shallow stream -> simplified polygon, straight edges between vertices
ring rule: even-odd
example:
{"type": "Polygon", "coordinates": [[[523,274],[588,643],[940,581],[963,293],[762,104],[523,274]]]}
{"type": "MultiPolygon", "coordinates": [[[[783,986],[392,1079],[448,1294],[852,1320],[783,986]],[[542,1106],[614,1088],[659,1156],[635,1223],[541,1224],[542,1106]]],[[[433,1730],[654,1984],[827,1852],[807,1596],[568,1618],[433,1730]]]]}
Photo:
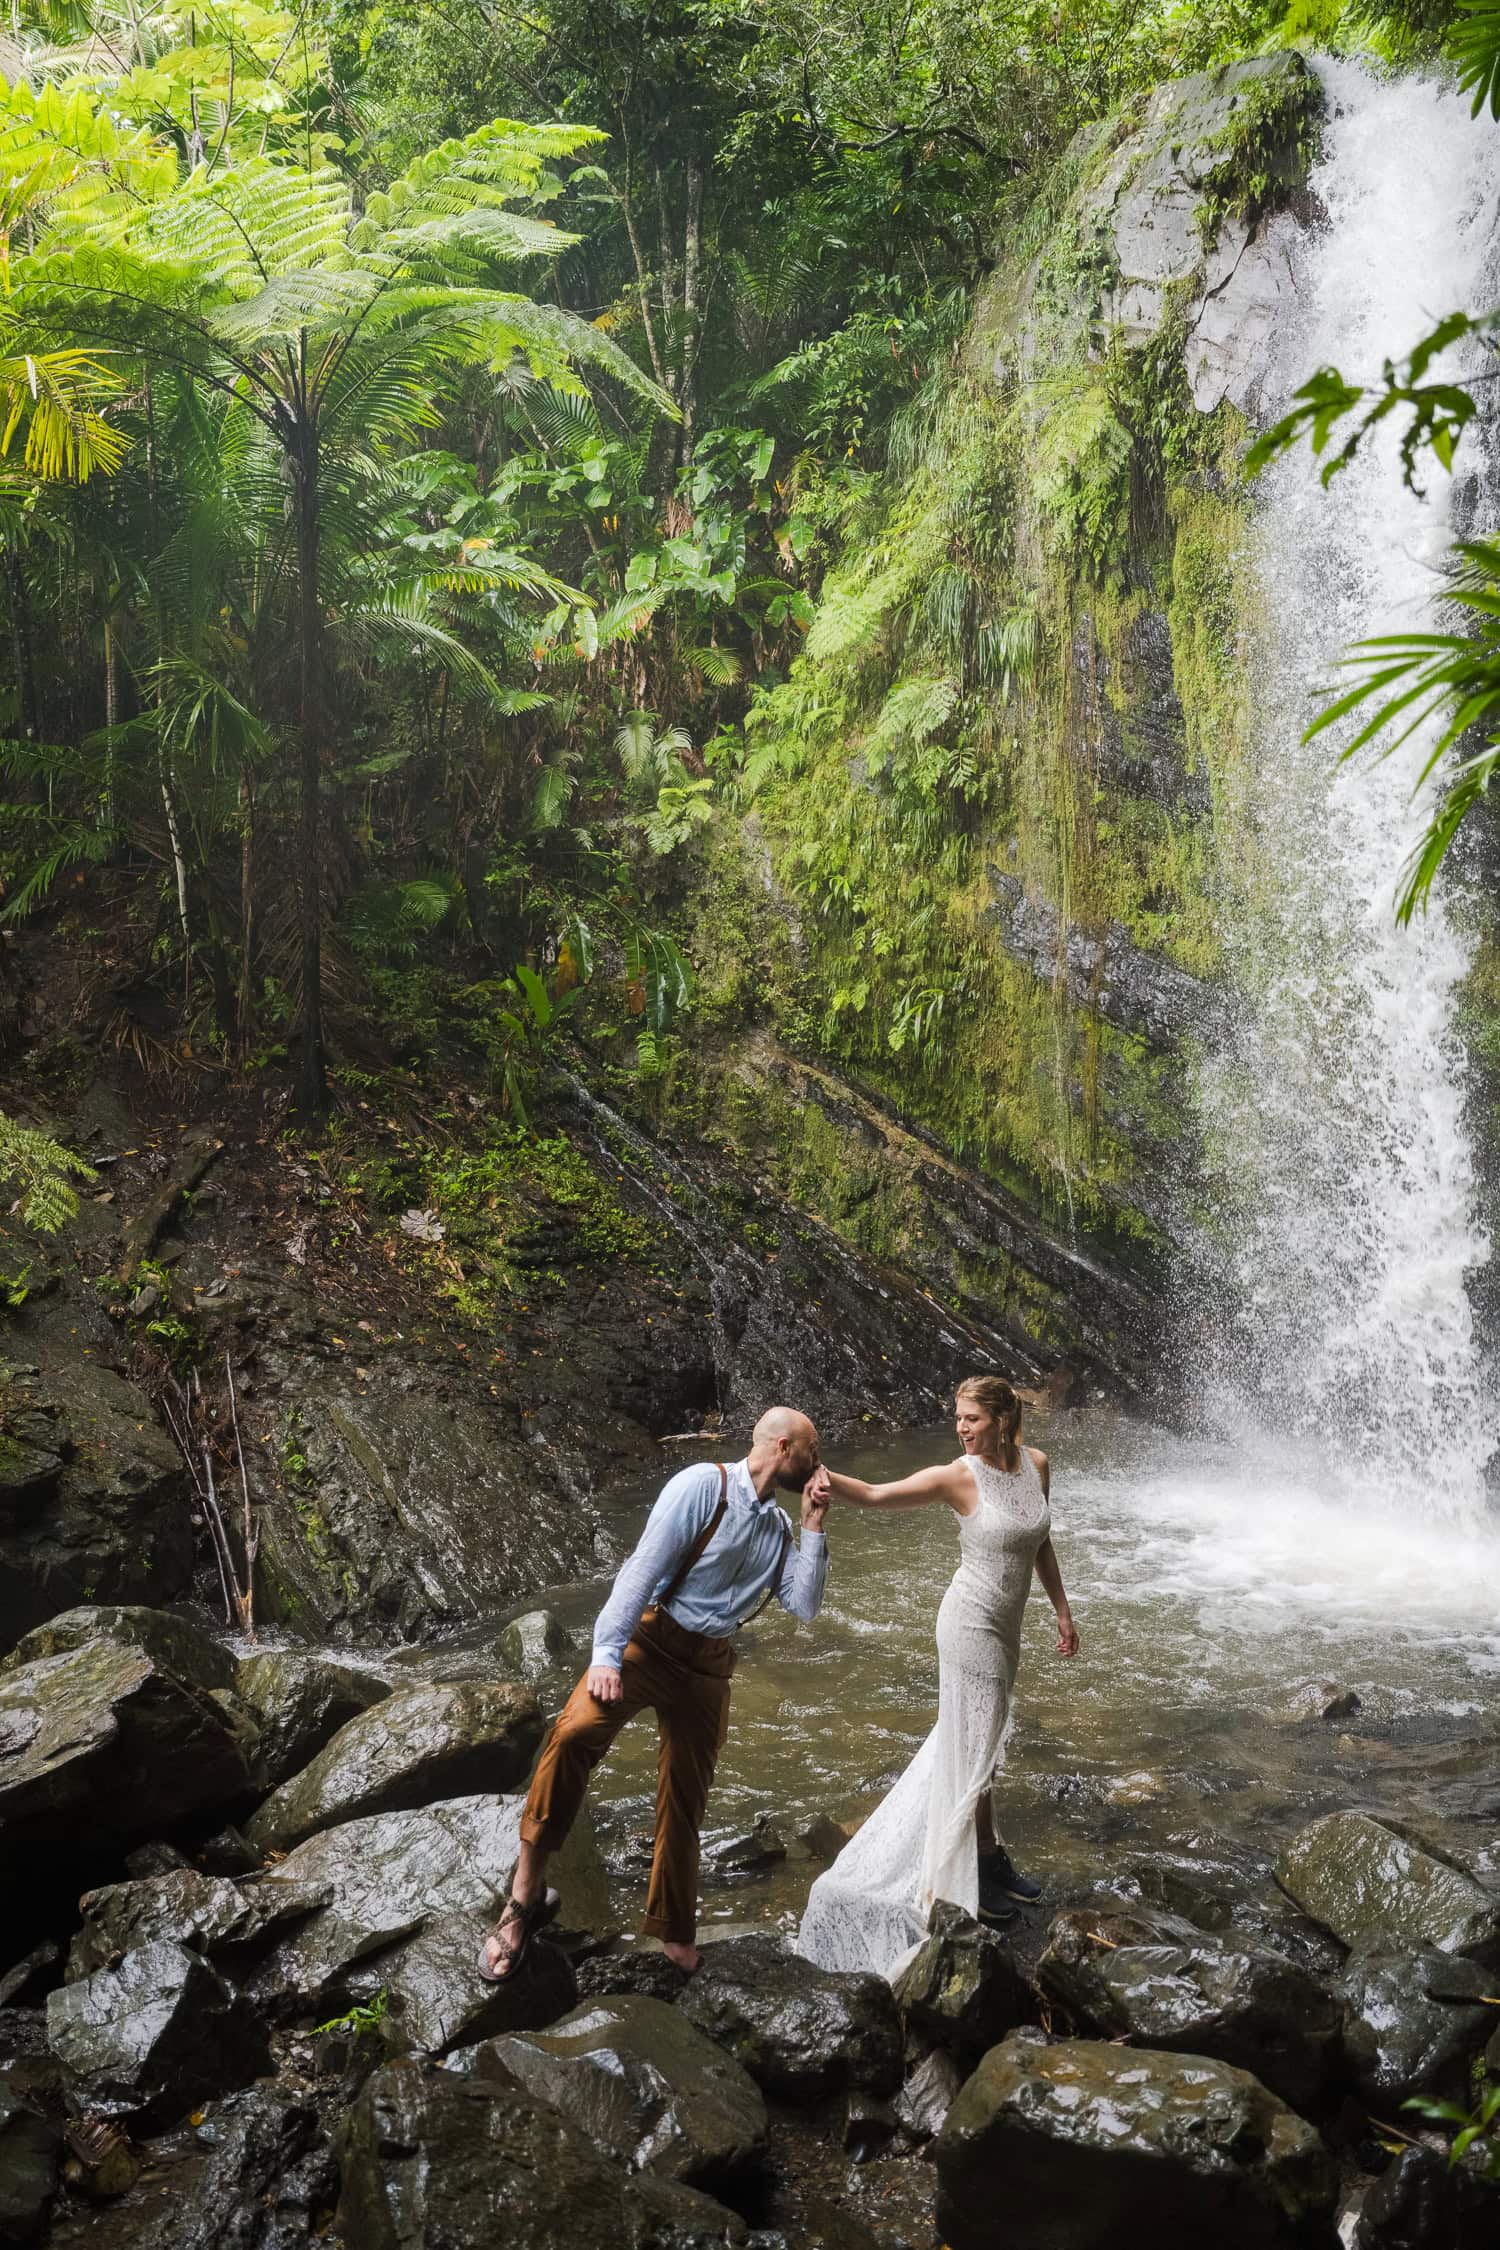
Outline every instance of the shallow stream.
{"type": "MultiPolygon", "coordinates": [[[[1500,1880],[1500,1536],[1425,1523],[1367,1493],[1363,1505],[1325,1503],[1314,1474],[1155,1431],[1101,1407],[1034,1416],[1027,1434],[1053,1458],[1055,1539],[1083,1642],[1075,1661],[1057,1657],[1046,1599],[1035,1589],[1026,1622],[1013,1737],[995,1803],[1017,1862],[1068,1883],[1111,1876],[1136,1853],[1175,1850],[1232,1861],[1275,1851],[1278,1839],[1321,1811],[1353,1803],[1413,1820],[1481,1874],[1500,1880]],[[1283,1711],[1298,1684],[1326,1678],[1361,1698],[1358,1712],[1342,1721],[1290,1721],[1283,1711]]],[[[935,1610],[956,1562],[956,1527],[945,1508],[888,1515],[834,1508],[828,1593],[821,1618],[809,1628],[773,1610],[747,1632],[706,1834],[704,1922],[791,1920],[815,1870],[796,1854],[796,1835],[820,1812],[845,1820],[869,1808],[933,1722],[936,1706],[935,1610]],[[757,1880],[717,1888],[709,1864],[714,1846],[747,1831],[768,1814],[794,1855],[757,1880]]],[[[592,1802],[617,1870],[622,1918],[640,1905],[654,1790],[655,1730],[648,1716],[629,1728],[595,1779],[592,1802]]],[[[829,1450],[835,1465],[874,1479],[952,1455],[952,1433],[943,1428],[829,1450]]],[[[602,1594],[602,1585],[574,1589],[554,1604],[583,1648],[602,1594]]],[[[621,1509],[619,1533],[632,1538],[642,1510],[621,1509]]]]}

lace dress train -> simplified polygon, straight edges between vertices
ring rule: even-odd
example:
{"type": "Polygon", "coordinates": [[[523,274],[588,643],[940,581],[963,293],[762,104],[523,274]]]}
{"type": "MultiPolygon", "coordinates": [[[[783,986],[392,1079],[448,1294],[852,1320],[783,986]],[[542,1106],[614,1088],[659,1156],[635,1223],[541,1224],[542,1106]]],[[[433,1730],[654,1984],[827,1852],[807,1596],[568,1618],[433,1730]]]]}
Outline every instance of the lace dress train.
{"type": "Polygon", "coordinates": [[[978,1866],[973,1807],[1002,1761],[1024,1612],[1036,1556],[1050,1529],[1050,1513],[1035,1464],[1023,1448],[1020,1468],[1009,1473],[969,1456],[978,1496],[974,1512],[959,1520],[961,1561],[938,1610],[939,1710],[937,1722],[893,1788],[811,1890],[796,1949],[823,1967],[894,1974],[925,1934],[932,1901],[947,1898],[972,1915],[978,1904],[978,1866]]]}

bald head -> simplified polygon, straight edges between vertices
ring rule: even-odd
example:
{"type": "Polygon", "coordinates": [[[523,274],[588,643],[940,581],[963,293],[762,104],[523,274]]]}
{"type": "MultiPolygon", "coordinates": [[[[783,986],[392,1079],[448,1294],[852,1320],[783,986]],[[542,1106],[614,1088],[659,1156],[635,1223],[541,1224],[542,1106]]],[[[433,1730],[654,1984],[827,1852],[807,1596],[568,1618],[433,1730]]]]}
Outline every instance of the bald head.
{"type": "Polygon", "coordinates": [[[774,1487],[800,1491],[819,1461],[817,1430],[809,1418],[799,1411],[779,1404],[763,1413],[754,1427],[748,1465],[752,1479],[763,1496],[774,1487]]]}

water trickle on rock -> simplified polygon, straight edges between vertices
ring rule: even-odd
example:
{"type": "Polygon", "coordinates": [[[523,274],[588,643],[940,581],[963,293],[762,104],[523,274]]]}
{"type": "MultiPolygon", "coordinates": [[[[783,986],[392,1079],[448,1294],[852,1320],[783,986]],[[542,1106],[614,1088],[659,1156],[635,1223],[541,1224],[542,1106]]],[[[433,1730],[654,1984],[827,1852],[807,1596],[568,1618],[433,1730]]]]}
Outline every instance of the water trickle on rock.
{"type": "MultiPolygon", "coordinates": [[[[1425,915],[1403,930],[1393,916],[1397,874],[1431,809],[1413,790],[1425,756],[1421,735],[1388,760],[1339,766],[1335,736],[1300,739],[1346,645],[1375,633],[1432,629],[1443,591],[1439,565],[1454,532],[1455,486],[1430,462],[1421,494],[1403,484],[1396,429],[1388,426],[1327,489],[1305,443],[1263,479],[1254,563],[1263,589],[1264,639],[1252,662],[1259,745],[1247,814],[1254,847],[1229,883],[1230,958],[1239,998],[1233,1035],[1205,1071],[1204,1107],[1229,1252],[1203,1383],[1213,1419],[1238,1431],[1273,1429],[1326,1454],[1323,1483],[1367,1501],[1418,1490],[1432,1511],[1473,1521],[1484,1506],[1486,1472],[1500,1448],[1500,1385],[1477,1336],[1466,1284],[1491,1254],[1479,1217],[1454,1008],[1469,954],[1461,926],[1461,868],[1444,877],[1425,915]]],[[[1454,92],[1417,79],[1379,83],[1352,63],[1323,63],[1329,118],[1310,189],[1326,216],[1293,249],[1297,304],[1276,342],[1273,389],[1282,401],[1319,366],[1370,383],[1449,309],[1487,305],[1497,244],[1497,130],[1454,92]]],[[[1441,372],[1463,372],[1463,352],[1446,354],[1441,372]]]]}

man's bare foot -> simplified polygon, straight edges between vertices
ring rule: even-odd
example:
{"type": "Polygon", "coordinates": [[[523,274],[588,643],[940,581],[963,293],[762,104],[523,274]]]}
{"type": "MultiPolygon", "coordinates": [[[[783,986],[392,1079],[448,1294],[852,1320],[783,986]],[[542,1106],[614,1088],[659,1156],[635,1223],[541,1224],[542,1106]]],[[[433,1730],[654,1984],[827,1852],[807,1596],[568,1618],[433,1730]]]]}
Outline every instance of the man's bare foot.
{"type": "Polygon", "coordinates": [[[700,1964],[700,1957],[696,1945],[692,1943],[682,1944],[670,1941],[663,1941],[662,1949],[666,1957],[689,1974],[695,1972],[700,1964]]]}

